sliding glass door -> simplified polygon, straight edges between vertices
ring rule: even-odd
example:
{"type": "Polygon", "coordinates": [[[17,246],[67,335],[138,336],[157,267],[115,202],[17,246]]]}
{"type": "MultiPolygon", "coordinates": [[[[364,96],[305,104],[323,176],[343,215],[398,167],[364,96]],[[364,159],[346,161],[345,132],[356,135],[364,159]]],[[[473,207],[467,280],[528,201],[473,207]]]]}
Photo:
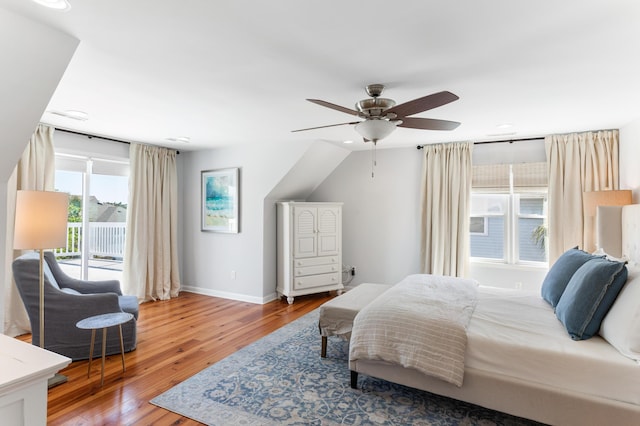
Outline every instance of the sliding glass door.
{"type": "Polygon", "coordinates": [[[69,193],[68,246],[58,251],[57,256],[65,272],[77,278],[94,280],[109,279],[121,279],[123,262],[128,196],[128,163],[117,161],[59,154],[56,158],[56,190],[69,193]]]}

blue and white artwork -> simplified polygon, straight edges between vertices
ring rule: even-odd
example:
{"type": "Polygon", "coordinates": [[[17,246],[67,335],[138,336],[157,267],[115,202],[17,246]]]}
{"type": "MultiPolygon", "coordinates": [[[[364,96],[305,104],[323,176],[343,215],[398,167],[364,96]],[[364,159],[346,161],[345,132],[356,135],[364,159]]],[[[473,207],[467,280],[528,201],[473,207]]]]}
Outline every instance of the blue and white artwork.
{"type": "Polygon", "coordinates": [[[238,200],[239,188],[238,186],[239,168],[233,168],[227,169],[207,171],[202,171],[202,231],[209,231],[233,233],[238,233],[238,200]]]}

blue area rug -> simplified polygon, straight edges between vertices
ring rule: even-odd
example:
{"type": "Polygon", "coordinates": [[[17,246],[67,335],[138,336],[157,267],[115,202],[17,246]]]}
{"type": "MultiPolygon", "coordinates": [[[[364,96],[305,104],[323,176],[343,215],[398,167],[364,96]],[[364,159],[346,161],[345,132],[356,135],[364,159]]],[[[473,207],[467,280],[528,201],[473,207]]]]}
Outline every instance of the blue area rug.
{"type": "Polygon", "coordinates": [[[320,357],[320,337],[317,326],[318,314],[316,310],[235,353],[153,399],[150,403],[209,425],[533,425],[537,423],[381,380],[360,375],[359,390],[351,389],[348,365],[348,342],[338,338],[329,338],[326,360],[320,357]]]}

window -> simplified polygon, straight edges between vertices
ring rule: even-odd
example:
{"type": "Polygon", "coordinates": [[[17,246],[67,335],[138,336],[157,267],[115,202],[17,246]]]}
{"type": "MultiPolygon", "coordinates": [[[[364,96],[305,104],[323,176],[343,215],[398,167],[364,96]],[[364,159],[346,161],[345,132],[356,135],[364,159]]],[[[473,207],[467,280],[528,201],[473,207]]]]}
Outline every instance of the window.
{"type": "Polygon", "coordinates": [[[545,163],[525,163],[514,165],[498,165],[474,166],[471,203],[470,231],[470,254],[473,259],[512,264],[543,263],[547,262],[546,238],[547,192],[546,188],[547,172],[545,163]]]}
{"type": "Polygon", "coordinates": [[[472,216],[470,219],[470,231],[471,235],[488,235],[488,218],[480,216],[472,216]]]}

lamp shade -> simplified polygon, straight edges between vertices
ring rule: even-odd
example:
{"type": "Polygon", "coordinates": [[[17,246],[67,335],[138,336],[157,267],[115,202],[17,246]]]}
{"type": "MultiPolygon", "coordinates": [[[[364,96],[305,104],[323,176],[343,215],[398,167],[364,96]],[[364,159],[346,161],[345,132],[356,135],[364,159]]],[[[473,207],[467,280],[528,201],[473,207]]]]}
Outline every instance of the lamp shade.
{"type": "Polygon", "coordinates": [[[583,211],[584,231],[583,235],[584,241],[584,250],[591,252],[596,251],[596,215],[598,206],[618,206],[627,205],[632,203],[632,190],[606,190],[604,191],[583,192],[583,211]]]}
{"type": "Polygon", "coordinates": [[[359,123],[355,125],[355,130],[363,137],[368,140],[376,141],[381,140],[390,135],[396,128],[396,123],[382,119],[371,119],[359,123]]]}
{"type": "Polygon", "coordinates": [[[21,190],[17,192],[14,235],[14,249],[52,249],[66,246],[67,242],[68,198],[68,194],[59,192],[21,190]]]}

